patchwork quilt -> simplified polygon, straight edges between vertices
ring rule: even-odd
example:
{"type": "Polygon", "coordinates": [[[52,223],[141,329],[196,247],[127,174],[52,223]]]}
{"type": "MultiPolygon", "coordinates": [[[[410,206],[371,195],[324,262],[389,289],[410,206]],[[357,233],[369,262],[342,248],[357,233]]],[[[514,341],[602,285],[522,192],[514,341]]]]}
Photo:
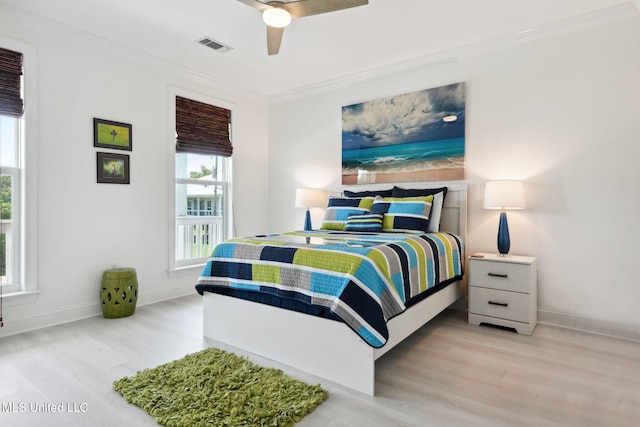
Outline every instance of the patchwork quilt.
{"type": "Polygon", "coordinates": [[[355,233],[322,230],[306,232],[295,232],[233,239],[218,245],[203,270],[196,284],[197,291],[202,295],[205,291],[241,297],[265,293],[268,297],[323,309],[352,328],[363,340],[373,347],[382,347],[389,339],[386,321],[403,312],[413,302],[463,277],[463,244],[458,236],[448,233],[409,234],[405,233],[355,233]]]}

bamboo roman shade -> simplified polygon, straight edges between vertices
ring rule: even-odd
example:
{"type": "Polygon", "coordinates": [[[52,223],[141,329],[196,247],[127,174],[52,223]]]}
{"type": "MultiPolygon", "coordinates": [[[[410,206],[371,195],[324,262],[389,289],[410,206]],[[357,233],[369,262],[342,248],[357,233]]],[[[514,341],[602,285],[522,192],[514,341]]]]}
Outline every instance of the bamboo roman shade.
{"type": "Polygon", "coordinates": [[[231,111],[223,108],[176,96],[176,131],[177,135],[176,152],[187,152],[201,154],[217,155],[227,157],[232,155],[233,150],[230,140],[230,129],[231,111]]]}
{"type": "Polygon", "coordinates": [[[0,48],[0,115],[15,117],[21,117],[23,113],[23,100],[21,96],[21,78],[22,74],[23,54],[6,49],[0,48]]]}

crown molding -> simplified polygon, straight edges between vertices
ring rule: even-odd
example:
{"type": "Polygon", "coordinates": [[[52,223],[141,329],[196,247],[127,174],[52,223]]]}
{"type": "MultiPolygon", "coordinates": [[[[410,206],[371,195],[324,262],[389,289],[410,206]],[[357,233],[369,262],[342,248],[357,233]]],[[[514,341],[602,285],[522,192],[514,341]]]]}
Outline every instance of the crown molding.
{"type": "Polygon", "coordinates": [[[363,82],[367,82],[390,77],[399,73],[407,73],[424,70],[456,62],[462,59],[472,58],[507,49],[540,40],[565,36],[628,20],[639,18],[640,0],[633,0],[627,3],[529,29],[515,33],[497,37],[448,50],[434,53],[387,65],[344,77],[275,94],[269,96],[269,103],[277,103],[330,91],[351,86],[363,82]]]}
{"type": "MultiPolygon", "coordinates": [[[[463,49],[467,51],[466,56],[476,56],[476,52],[480,55],[491,52],[508,48],[522,44],[545,39],[562,37],[578,33],[595,29],[616,23],[639,18],[640,16],[637,9],[630,2],[608,8],[543,25],[519,32],[472,45],[463,49]]],[[[640,2],[640,0],[632,0],[635,2],[640,2]]]]}

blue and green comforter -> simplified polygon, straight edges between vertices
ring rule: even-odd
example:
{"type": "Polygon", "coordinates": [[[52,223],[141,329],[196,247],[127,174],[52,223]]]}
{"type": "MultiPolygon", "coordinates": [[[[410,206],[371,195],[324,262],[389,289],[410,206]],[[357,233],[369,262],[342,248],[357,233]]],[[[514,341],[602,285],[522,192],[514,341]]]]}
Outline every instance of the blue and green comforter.
{"type": "Polygon", "coordinates": [[[411,234],[401,233],[358,233],[310,231],[232,239],[217,246],[196,283],[196,289],[201,294],[205,291],[240,297],[336,319],[343,321],[373,347],[382,347],[388,340],[387,321],[402,312],[413,303],[451,283],[461,279],[463,274],[463,244],[456,235],[448,233],[411,234]]]}

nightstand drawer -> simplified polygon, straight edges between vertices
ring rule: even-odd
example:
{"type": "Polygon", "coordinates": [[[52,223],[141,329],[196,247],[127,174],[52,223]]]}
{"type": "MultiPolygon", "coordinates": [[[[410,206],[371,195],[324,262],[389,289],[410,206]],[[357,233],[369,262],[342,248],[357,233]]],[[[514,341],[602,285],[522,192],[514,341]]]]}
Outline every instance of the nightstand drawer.
{"type": "Polygon", "coordinates": [[[469,312],[475,314],[522,322],[526,323],[530,321],[529,305],[530,297],[528,294],[509,292],[491,289],[469,286],[469,312]]]}
{"type": "Polygon", "coordinates": [[[495,261],[480,261],[470,260],[474,264],[470,270],[469,281],[469,286],[478,286],[495,289],[499,289],[526,293],[530,292],[530,270],[529,265],[495,261]]]}

